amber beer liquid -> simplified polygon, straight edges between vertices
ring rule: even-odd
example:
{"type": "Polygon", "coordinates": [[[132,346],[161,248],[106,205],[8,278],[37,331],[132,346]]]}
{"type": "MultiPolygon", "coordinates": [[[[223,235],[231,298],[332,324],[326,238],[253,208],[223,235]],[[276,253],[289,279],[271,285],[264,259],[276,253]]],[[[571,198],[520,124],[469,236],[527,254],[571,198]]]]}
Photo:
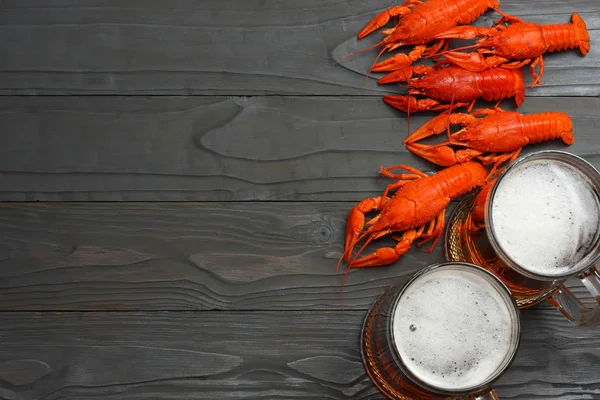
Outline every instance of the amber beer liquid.
{"type": "Polygon", "coordinates": [[[497,399],[491,386],[512,363],[520,341],[520,328],[518,308],[508,289],[494,275],[475,265],[463,263],[445,263],[428,267],[416,274],[409,283],[390,287],[372,306],[364,322],[361,337],[361,352],[365,369],[378,388],[390,399],[422,400],[445,399],[497,399]]]}
{"type": "Polygon", "coordinates": [[[480,229],[475,228],[473,209],[475,194],[465,198],[457,207],[449,222],[446,234],[445,252],[447,260],[468,262],[481,266],[495,274],[510,289],[520,308],[528,307],[548,299],[571,320],[582,322],[586,315],[599,314],[597,309],[587,309],[562,284],[571,277],[579,277],[598,300],[600,277],[593,264],[600,258],[600,195],[600,173],[584,160],[574,155],[558,151],[541,151],[524,156],[506,168],[498,178],[489,192],[485,208],[485,218],[480,229]],[[566,299],[568,304],[557,304],[566,299]]]}

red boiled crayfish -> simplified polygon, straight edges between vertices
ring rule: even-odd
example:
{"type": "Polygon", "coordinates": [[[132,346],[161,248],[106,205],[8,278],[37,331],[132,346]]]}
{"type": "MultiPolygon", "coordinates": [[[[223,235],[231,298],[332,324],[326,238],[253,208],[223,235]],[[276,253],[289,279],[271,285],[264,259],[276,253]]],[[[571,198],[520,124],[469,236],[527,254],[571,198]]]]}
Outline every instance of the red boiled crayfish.
{"type": "Polygon", "coordinates": [[[425,55],[433,53],[442,48],[447,41],[439,39],[429,50],[425,44],[433,41],[436,36],[442,35],[452,28],[460,24],[468,24],[472,22],[489,9],[498,9],[500,0],[408,0],[403,3],[385,10],[372,19],[360,32],[357,37],[361,39],[387,24],[391,18],[400,17],[399,21],[393,28],[383,31],[387,35],[382,41],[362,51],[378,47],[382,48],[381,53],[385,51],[392,51],[400,46],[409,45],[417,45],[409,54],[398,54],[390,59],[373,66],[372,71],[384,71],[410,65],[425,55]]]}
{"type": "Polygon", "coordinates": [[[489,101],[500,101],[504,99],[514,97],[516,105],[520,106],[524,100],[525,94],[524,72],[520,69],[491,68],[480,72],[469,71],[458,66],[451,66],[439,68],[424,66],[406,67],[380,79],[379,83],[400,82],[407,82],[409,87],[408,95],[385,95],[382,100],[393,107],[405,112],[449,110],[457,107],[468,106],[469,112],[479,97],[489,101]],[[426,96],[426,98],[417,100],[410,95],[426,96]],[[411,76],[417,74],[424,75],[417,78],[411,76]]]}
{"type": "Polygon", "coordinates": [[[399,180],[387,186],[382,196],[366,199],[358,203],[350,212],[347,218],[345,242],[345,250],[338,264],[338,268],[343,258],[348,264],[348,272],[352,268],[379,266],[390,264],[396,261],[409,250],[415,240],[421,238],[419,246],[428,241],[433,240],[432,246],[426,251],[432,251],[443,233],[445,209],[451,201],[477,187],[484,185],[488,177],[488,173],[483,165],[475,161],[471,161],[444,169],[431,176],[409,166],[401,165],[380,170],[383,176],[399,180]],[[362,251],[370,242],[393,232],[405,232],[399,237],[391,236],[399,243],[394,247],[381,248],[366,256],[356,259],[362,251]],[[368,227],[364,232],[365,214],[378,209],[380,213],[366,223],[368,227]],[[366,242],[350,262],[352,250],[358,242],[366,238],[366,242]],[[390,171],[403,169],[411,173],[405,174],[394,174],[390,171]],[[388,197],[388,193],[393,190],[397,190],[392,197],[388,197]]]}
{"type": "Polygon", "coordinates": [[[403,142],[409,151],[435,164],[442,166],[448,166],[469,161],[475,158],[487,165],[493,163],[497,165],[506,161],[512,162],[517,158],[524,145],[557,139],[561,139],[565,144],[570,145],[574,143],[574,139],[572,121],[568,114],[561,112],[549,112],[530,114],[525,115],[517,112],[505,111],[500,108],[494,109],[480,109],[470,114],[457,113],[440,115],[430,120],[406,138],[403,142]],[[453,124],[460,124],[463,128],[448,136],[448,141],[437,145],[431,146],[415,143],[420,140],[441,133],[453,124]],[[449,145],[464,147],[465,149],[454,151],[449,145]],[[485,117],[479,119],[480,114],[485,117]]]}
{"type": "Polygon", "coordinates": [[[459,26],[435,36],[440,39],[445,38],[470,39],[481,37],[474,45],[461,48],[476,48],[477,52],[465,53],[455,50],[442,52],[446,59],[455,64],[472,71],[482,71],[486,69],[501,66],[508,68],[519,68],[530,63],[530,72],[534,79],[531,88],[539,83],[544,71],[544,64],[542,55],[547,52],[560,51],[577,47],[584,57],[590,49],[590,37],[584,21],[577,13],[573,13],[571,24],[547,24],[541,25],[529,22],[525,22],[516,17],[504,14],[502,19],[495,22],[491,28],[468,26],[459,26]],[[535,68],[539,63],[540,69],[539,75],[535,73],[535,68]],[[510,22],[508,26],[503,24],[510,22]]]}

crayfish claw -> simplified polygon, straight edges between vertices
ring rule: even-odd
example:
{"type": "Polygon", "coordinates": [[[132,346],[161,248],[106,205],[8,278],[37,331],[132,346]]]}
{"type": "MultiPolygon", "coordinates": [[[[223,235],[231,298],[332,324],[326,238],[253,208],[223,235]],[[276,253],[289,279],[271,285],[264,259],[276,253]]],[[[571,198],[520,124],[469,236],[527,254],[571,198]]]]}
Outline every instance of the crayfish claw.
{"type": "Polygon", "coordinates": [[[446,113],[437,116],[427,122],[407,137],[402,143],[405,144],[409,143],[413,143],[431,136],[439,134],[443,132],[447,128],[450,123],[450,115],[446,113]]]}
{"type": "Polygon", "coordinates": [[[428,48],[424,45],[418,45],[411,51],[407,54],[401,53],[397,54],[390,58],[377,64],[372,67],[372,71],[375,72],[393,71],[410,66],[416,61],[423,57],[423,55],[428,48]]]}
{"type": "Polygon", "coordinates": [[[412,64],[413,60],[410,59],[408,55],[403,53],[399,53],[390,58],[387,59],[376,64],[372,67],[372,72],[377,72],[394,71],[404,67],[410,66],[412,64]]]}
{"type": "Polygon", "coordinates": [[[347,262],[349,261],[352,250],[356,242],[358,237],[362,231],[364,227],[364,214],[355,207],[350,212],[348,216],[346,225],[345,246],[344,261],[347,262]]]}
{"type": "MultiPolygon", "coordinates": [[[[361,39],[367,36],[376,30],[381,28],[389,22],[392,17],[398,17],[407,14],[411,9],[404,5],[399,5],[390,8],[381,12],[370,21],[357,35],[358,39],[361,39]]],[[[411,3],[410,1],[405,3],[411,3]]]]}
{"type": "Polygon", "coordinates": [[[439,166],[448,167],[454,165],[458,162],[454,151],[448,146],[443,145],[431,146],[414,143],[408,143],[406,146],[409,151],[439,166]]]}
{"type": "Polygon", "coordinates": [[[460,39],[464,40],[473,39],[477,37],[482,36],[486,33],[489,28],[480,28],[472,26],[466,25],[462,25],[460,26],[456,26],[452,28],[438,34],[434,36],[434,39],[460,39]]]}
{"type": "Polygon", "coordinates": [[[451,63],[459,66],[469,71],[474,72],[481,72],[487,69],[494,67],[494,63],[490,62],[478,52],[471,52],[467,53],[455,51],[449,51],[444,54],[445,59],[451,63]]]}
{"type": "Polygon", "coordinates": [[[376,30],[384,26],[389,22],[390,16],[389,10],[385,10],[372,19],[359,33],[357,36],[358,39],[362,39],[376,30]]]}
{"type": "Polygon", "coordinates": [[[396,70],[388,74],[381,78],[377,82],[379,85],[384,84],[400,82],[407,82],[412,76],[413,72],[413,68],[409,66],[403,67],[395,68],[396,70]]]}
{"type": "MultiPolygon", "coordinates": [[[[346,221],[345,242],[343,258],[345,262],[349,262],[353,248],[358,241],[365,225],[365,214],[381,207],[385,202],[385,197],[380,196],[378,197],[368,198],[363,200],[350,210],[346,221]]],[[[380,217],[378,216],[369,221],[371,224],[380,217]]],[[[363,233],[364,236],[367,233],[363,233]]]]}
{"type": "MultiPolygon", "coordinates": [[[[430,98],[418,100],[409,95],[404,96],[400,95],[387,95],[383,97],[383,101],[387,104],[403,112],[412,113],[422,111],[430,111],[428,110],[436,111],[449,109],[450,105],[440,105],[439,101],[430,98]]],[[[465,105],[463,103],[455,103],[454,108],[465,105]]]]}
{"type": "Polygon", "coordinates": [[[412,229],[405,232],[399,239],[397,245],[393,248],[389,247],[381,248],[370,254],[359,259],[353,261],[349,264],[350,268],[357,268],[379,266],[387,265],[396,261],[409,250],[418,235],[415,229],[412,229]]]}
{"type": "Polygon", "coordinates": [[[402,254],[397,252],[394,248],[381,248],[370,254],[352,262],[349,264],[351,268],[361,268],[366,267],[381,266],[390,264],[398,260],[402,254]]]}

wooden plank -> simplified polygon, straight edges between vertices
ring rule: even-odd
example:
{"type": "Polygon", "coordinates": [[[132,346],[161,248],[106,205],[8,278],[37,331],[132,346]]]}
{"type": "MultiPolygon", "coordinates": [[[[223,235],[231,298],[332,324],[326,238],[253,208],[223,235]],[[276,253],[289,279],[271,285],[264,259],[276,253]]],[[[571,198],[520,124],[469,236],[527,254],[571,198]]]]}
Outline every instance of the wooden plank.
{"type": "MultiPolygon", "coordinates": [[[[0,209],[0,310],[301,310],[314,309],[339,310],[343,265],[339,274],[335,271],[343,246],[347,213],[355,203],[290,203],[260,202],[256,203],[191,204],[175,203],[60,203],[3,204],[0,209]]],[[[405,282],[422,267],[444,261],[442,241],[433,253],[426,253],[415,246],[394,265],[351,271],[344,289],[343,306],[347,309],[365,310],[385,288],[396,282],[405,282]]],[[[593,301],[580,282],[574,289],[582,298],[593,301]]],[[[367,250],[392,244],[385,238],[367,250]]]]}
{"type": "MultiPolygon", "coordinates": [[[[135,201],[314,200],[357,200],[380,194],[386,182],[379,178],[379,167],[403,163],[432,172],[435,166],[407,152],[401,142],[407,133],[407,117],[383,103],[379,97],[269,97],[0,97],[0,123],[4,134],[0,136],[0,201],[135,201]]],[[[519,110],[524,113],[559,111],[568,112],[573,118],[576,140],[570,148],[558,141],[525,147],[524,153],[543,149],[562,149],[583,156],[600,168],[600,141],[596,139],[599,120],[600,98],[529,98],[519,110]]],[[[433,116],[427,113],[410,117],[413,131],[433,116]]]]}
{"type": "MultiPolygon", "coordinates": [[[[374,50],[351,59],[341,65],[333,65],[335,61],[378,40],[379,33],[359,42],[355,40],[356,34],[375,14],[397,2],[388,0],[342,2],[335,0],[210,0],[199,2],[176,0],[166,3],[158,0],[144,1],[87,0],[81,1],[6,0],[1,3],[0,32],[5,39],[0,45],[0,94],[188,94],[216,95],[298,94],[321,95],[375,94],[401,90],[392,86],[378,87],[373,79],[365,87],[363,75],[376,54],[374,50]],[[361,69],[358,74],[353,71],[358,65],[361,69]]],[[[545,85],[528,91],[531,96],[600,96],[599,54],[594,48],[584,59],[574,50],[547,56],[545,85]]],[[[502,10],[537,23],[567,23],[573,11],[578,11],[587,22],[593,46],[600,38],[600,16],[595,0],[560,2],[552,0],[537,0],[524,3],[519,0],[502,0],[502,10]]],[[[487,26],[500,16],[489,11],[475,23],[487,26]]]]}
{"type": "MultiPolygon", "coordinates": [[[[358,348],[359,333],[364,312],[259,312],[231,313],[217,312],[183,313],[148,313],[1,313],[0,334],[3,345],[0,349],[0,396],[7,399],[83,399],[100,397],[104,399],[176,399],[187,398],[216,399],[384,399],[364,372],[358,348]]],[[[573,400],[596,399],[600,396],[600,340],[595,329],[574,329],[567,322],[550,311],[523,312],[522,343],[514,363],[495,385],[501,399],[522,399],[573,400]]]]}

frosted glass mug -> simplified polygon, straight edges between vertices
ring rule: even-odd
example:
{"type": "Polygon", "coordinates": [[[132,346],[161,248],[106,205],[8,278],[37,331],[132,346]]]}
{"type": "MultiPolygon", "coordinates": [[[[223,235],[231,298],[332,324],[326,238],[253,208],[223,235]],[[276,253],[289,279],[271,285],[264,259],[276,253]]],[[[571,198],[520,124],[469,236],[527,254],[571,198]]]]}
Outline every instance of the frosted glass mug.
{"type": "Polygon", "coordinates": [[[499,399],[491,386],[509,367],[513,361],[520,343],[520,326],[519,311],[516,302],[504,284],[490,272],[473,264],[452,262],[428,266],[415,274],[408,283],[391,286],[373,304],[366,317],[362,328],[360,346],[363,363],[372,381],[389,399],[418,400],[461,399],[484,400],[499,399]]]}
{"type": "MultiPolygon", "coordinates": [[[[593,198],[595,205],[570,209],[561,212],[578,213],[589,222],[592,215],[597,211],[594,207],[600,207],[600,175],[596,169],[581,157],[565,152],[552,150],[531,153],[518,159],[503,170],[489,190],[468,196],[460,202],[450,218],[445,240],[445,260],[468,262],[484,267],[500,278],[511,291],[520,308],[526,308],[547,300],[577,326],[594,326],[600,324],[600,275],[594,264],[600,257],[599,228],[594,220],[595,231],[593,237],[580,245],[586,251],[570,265],[558,270],[548,268],[546,273],[543,266],[532,268],[519,261],[499,237],[499,231],[494,219],[495,202],[499,201],[498,188],[504,189],[511,182],[518,182],[518,175],[530,167],[538,165],[549,165],[553,167],[566,168],[573,172],[573,179],[567,174],[562,174],[566,186],[572,184],[581,189],[587,198],[593,198]],[[570,279],[580,279],[598,304],[592,307],[585,306],[564,284],[570,279]],[[484,221],[477,221],[475,205],[482,204],[481,196],[485,196],[485,212],[484,221]],[[478,222],[482,222],[480,229],[474,228],[478,222]]],[[[524,196],[537,195],[532,188],[525,185],[520,188],[524,196]]],[[[543,222],[534,220],[526,223],[539,224],[543,222]]]]}

